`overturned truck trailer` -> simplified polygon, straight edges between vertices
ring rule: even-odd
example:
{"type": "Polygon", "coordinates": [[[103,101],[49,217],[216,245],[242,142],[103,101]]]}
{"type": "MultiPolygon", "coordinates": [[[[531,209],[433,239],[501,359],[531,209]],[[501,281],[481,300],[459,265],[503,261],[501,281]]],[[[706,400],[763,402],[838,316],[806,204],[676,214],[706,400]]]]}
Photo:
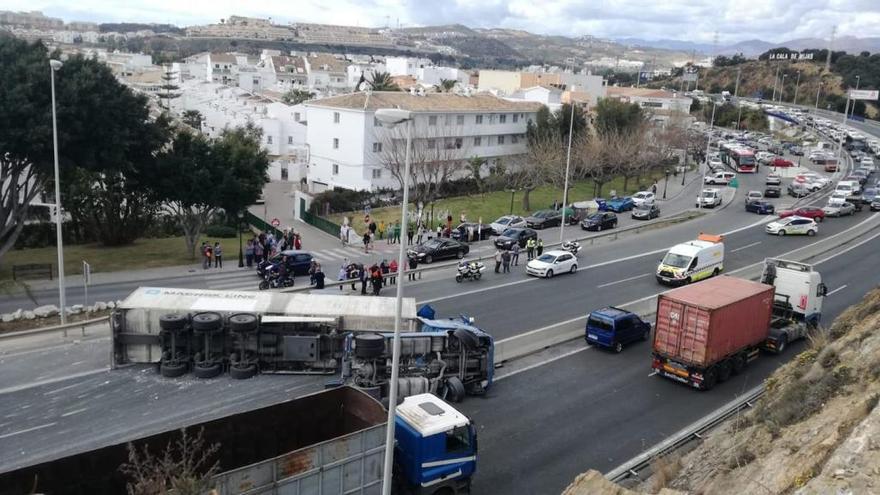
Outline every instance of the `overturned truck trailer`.
{"type": "MultiPolygon", "coordinates": [[[[387,396],[388,382],[391,376],[391,356],[395,302],[394,298],[142,287],[136,290],[115,309],[111,317],[112,341],[111,367],[117,367],[145,363],[156,364],[163,377],[174,378],[190,373],[199,378],[213,378],[227,371],[234,379],[247,379],[259,373],[297,374],[324,374],[336,384],[347,384],[359,387],[379,398],[387,396]]],[[[491,336],[473,325],[469,318],[435,319],[432,310],[426,306],[417,314],[413,298],[404,298],[402,313],[400,377],[398,382],[402,397],[428,392],[437,394],[452,401],[459,401],[467,394],[482,394],[491,385],[494,367],[494,343],[491,336]]]]}

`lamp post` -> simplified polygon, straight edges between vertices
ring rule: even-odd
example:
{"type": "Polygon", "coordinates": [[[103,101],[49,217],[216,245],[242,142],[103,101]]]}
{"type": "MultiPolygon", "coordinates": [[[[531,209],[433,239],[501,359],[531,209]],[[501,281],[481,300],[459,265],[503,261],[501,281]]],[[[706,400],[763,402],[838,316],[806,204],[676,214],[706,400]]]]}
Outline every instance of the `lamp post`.
{"type": "Polygon", "coordinates": [[[738,115],[737,120],[735,125],[735,129],[738,130],[740,125],[742,110],[742,106],[738,100],[738,88],[740,81],[741,74],[741,70],[739,67],[737,70],[737,77],[735,87],[734,99],[736,102],[738,109],[738,115]]]}
{"type": "Polygon", "coordinates": [[[784,87],[785,79],[787,76],[787,74],[783,74],[780,86],[779,93],[779,100],[777,101],[783,101],[784,97],[784,87]]]}
{"type": "Polygon", "coordinates": [[[563,198],[562,211],[562,217],[560,225],[560,244],[564,243],[564,231],[566,220],[566,210],[568,189],[570,170],[570,166],[573,131],[573,125],[575,109],[575,105],[573,99],[570,102],[570,124],[568,140],[568,146],[565,172],[563,198]]]}
{"type": "MultiPolygon", "coordinates": [[[[818,110],[818,106],[820,94],[824,82],[820,80],[817,90],[815,108],[816,112],[818,110]]],[[[815,119],[814,122],[815,124],[815,119]]]]}
{"type": "MultiPolygon", "coordinates": [[[[717,106],[717,102],[713,100],[713,108],[710,121],[710,126],[709,130],[707,134],[707,138],[706,157],[702,175],[702,184],[705,185],[705,176],[708,169],[708,160],[710,145],[712,137],[712,131],[714,124],[715,113],[717,106]]],[[[702,188],[698,199],[697,204],[698,209],[702,208],[702,188]]]]}
{"type": "Polygon", "coordinates": [[[665,171],[665,180],[663,194],[664,201],[667,197],[667,193],[669,174],[670,176],[670,170],[667,168],[665,171]]]}
{"type": "MultiPolygon", "coordinates": [[[[394,447],[395,416],[397,401],[400,352],[400,338],[402,303],[404,277],[398,277],[396,292],[396,308],[394,316],[394,331],[392,353],[392,370],[389,389],[388,416],[386,428],[386,439],[384,457],[383,482],[382,491],[383,495],[391,495],[392,487],[392,474],[394,447]]],[[[403,200],[401,218],[401,227],[406,229],[408,207],[410,167],[413,126],[413,112],[399,109],[378,109],[375,113],[375,118],[390,128],[406,122],[406,139],[405,166],[403,180],[403,200]]],[[[398,267],[401,272],[404,267],[405,244],[400,243],[398,253],[398,267]]]]}
{"type": "Polygon", "coordinates": [[[516,189],[512,189],[510,190],[511,194],[511,199],[510,204],[509,215],[512,215],[514,200],[516,189]]]}
{"type": "Polygon", "coordinates": [[[797,77],[795,93],[793,101],[793,104],[797,105],[797,99],[799,87],[799,81],[801,73],[801,71],[797,71],[797,77]]]}
{"type": "Polygon", "coordinates": [[[61,200],[57,129],[54,75],[56,71],[60,70],[63,64],[60,60],[53,60],[49,62],[50,64],[51,91],[54,164],[55,208],[57,255],[60,312],[61,324],[66,324],[66,311],[65,276],[63,250],[62,219],[62,204],[61,200]]]}
{"type": "MultiPolygon", "coordinates": [[[[856,75],[856,83],[855,90],[858,91],[859,87],[860,79],[860,75],[856,75]]],[[[855,101],[854,99],[852,106],[852,108],[850,112],[850,117],[851,119],[854,115],[855,105],[855,101]]]]}
{"type": "Polygon", "coordinates": [[[237,227],[239,231],[239,238],[240,244],[238,268],[243,268],[244,266],[243,245],[242,238],[242,231],[241,227],[243,222],[244,217],[244,213],[240,211],[237,217],[238,218],[237,227]]]}

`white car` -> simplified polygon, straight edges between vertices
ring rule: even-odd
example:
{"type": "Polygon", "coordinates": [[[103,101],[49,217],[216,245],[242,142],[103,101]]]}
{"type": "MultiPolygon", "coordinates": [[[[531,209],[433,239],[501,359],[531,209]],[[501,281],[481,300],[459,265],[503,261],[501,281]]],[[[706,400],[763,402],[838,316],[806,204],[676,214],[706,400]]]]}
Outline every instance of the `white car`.
{"type": "Polygon", "coordinates": [[[527,226],[525,219],[523,217],[506,215],[499,218],[494,222],[493,221],[490,225],[496,235],[500,235],[509,228],[526,228],[527,226]]]}
{"type": "Polygon", "coordinates": [[[714,169],[723,167],[723,163],[720,158],[713,158],[709,159],[708,164],[709,168],[714,170],[714,169]]]}
{"type": "Polygon", "coordinates": [[[818,231],[818,226],[816,222],[810,218],[795,216],[791,216],[777,220],[766,225],[765,230],[768,234],[781,236],[790,235],[803,235],[814,236],[818,231]]]}
{"type": "Polygon", "coordinates": [[[762,164],[766,164],[773,160],[777,156],[772,153],[764,151],[761,151],[756,154],[756,158],[757,162],[762,164]]]}
{"type": "Polygon", "coordinates": [[[640,206],[644,204],[650,205],[654,204],[655,200],[655,194],[649,191],[640,191],[631,196],[631,200],[632,199],[635,206],[640,206]]]}
{"type": "Polygon", "coordinates": [[[839,206],[846,202],[848,195],[843,192],[835,192],[829,197],[828,204],[830,206],[839,206]]]}
{"type": "Polygon", "coordinates": [[[720,206],[722,202],[721,193],[719,189],[711,188],[709,189],[703,189],[702,193],[696,200],[695,206],[699,208],[712,207],[720,206]]]}
{"type": "Polygon", "coordinates": [[[736,176],[736,174],[732,172],[717,172],[711,175],[707,175],[704,180],[704,184],[717,185],[715,184],[725,185],[732,181],[736,176]]]}
{"type": "Polygon", "coordinates": [[[574,274],[577,270],[577,258],[568,251],[556,250],[544,252],[540,257],[528,262],[526,271],[530,275],[547,278],[552,278],[555,274],[566,273],[570,273],[574,274]]]}

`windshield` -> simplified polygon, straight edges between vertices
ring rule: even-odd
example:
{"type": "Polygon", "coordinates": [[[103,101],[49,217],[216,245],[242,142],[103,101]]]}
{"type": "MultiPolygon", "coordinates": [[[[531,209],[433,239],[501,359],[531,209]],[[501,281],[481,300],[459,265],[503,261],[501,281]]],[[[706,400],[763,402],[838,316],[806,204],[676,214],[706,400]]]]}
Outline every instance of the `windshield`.
{"type": "Polygon", "coordinates": [[[540,218],[545,218],[553,215],[554,213],[555,212],[547,211],[539,211],[534,214],[535,217],[540,218]]]}
{"type": "Polygon", "coordinates": [[[602,319],[592,316],[588,320],[588,326],[594,328],[606,331],[613,331],[613,327],[612,323],[604,319],[602,319]]]}
{"type": "Polygon", "coordinates": [[[686,268],[690,264],[692,257],[673,253],[669,252],[664,258],[662,262],[664,265],[671,266],[677,268],[686,268]]]}
{"type": "Polygon", "coordinates": [[[428,241],[423,244],[423,247],[428,248],[435,248],[440,247],[441,243],[442,242],[436,239],[431,239],[433,240],[428,241]]]}
{"type": "Polygon", "coordinates": [[[703,197],[706,198],[713,198],[715,197],[715,193],[711,191],[704,191],[703,193],[703,197]]]}
{"type": "Polygon", "coordinates": [[[503,236],[512,237],[517,237],[520,230],[516,229],[506,229],[502,234],[503,236]]]}
{"type": "Polygon", "coordinates": [[[651,210],[652,206],[647,204],[642,204],[637,206],[634,208],[638,210],[642,210],[646,211],[651,210]]]}
{"type": "Polygon", "coordinates": [[[501,217],[495,222],[502,225],[507,225],[510,223],[511,219],[512,218],[506,217],[501,217]]]}
{"type": "Polygon", "coordinates": [[[546,263],[552,263],[556,260],[556,256],[547,254],[545,254],[541,256],[536,260],[546,263]]]}

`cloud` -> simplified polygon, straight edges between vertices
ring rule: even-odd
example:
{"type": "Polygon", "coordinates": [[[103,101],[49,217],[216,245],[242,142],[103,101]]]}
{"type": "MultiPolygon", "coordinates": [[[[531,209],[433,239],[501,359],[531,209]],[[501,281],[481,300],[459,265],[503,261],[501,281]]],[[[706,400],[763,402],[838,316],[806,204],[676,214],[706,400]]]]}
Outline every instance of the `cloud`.
{"type": "Polygon", "coordinates": [[[696,0],[415,0],[262,0],[258,2],[241,2],[230,0],[126,0],[80,0],[73,2],[54,0],[5,0],[3,8],[14,10],[38,10],[70,20],[149,22],[168,22],[180,25],[212,23],[232,15],[271,17],[278,22],[310,22],[367,26],[401,25],[416,26],[460,23],[471,27],[524,29],[535,33],[574,36],[588,34],[603,37],[636,37],[646,39],[672,39],[711,43],[716,32],[721,45],[752,39],[777,42],[795,38],[827,38],[833,25],[838,25],[837,34],[864,37],[880,36],[880,1],[876,0],[696,0]]]}

